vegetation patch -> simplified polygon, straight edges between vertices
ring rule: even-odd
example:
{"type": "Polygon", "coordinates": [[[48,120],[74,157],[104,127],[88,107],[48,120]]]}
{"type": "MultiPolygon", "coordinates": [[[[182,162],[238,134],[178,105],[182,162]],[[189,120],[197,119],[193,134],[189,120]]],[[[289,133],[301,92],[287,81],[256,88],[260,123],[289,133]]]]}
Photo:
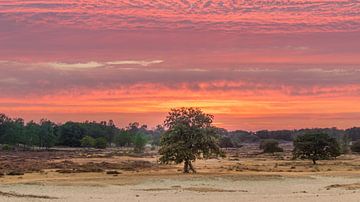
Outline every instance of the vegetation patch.
{"type": "Polygon", "coordinates": [[[56,197],[54,197],[42,195],[38,195],[24,194],[20,194],[13,192],[4,192],[0,191],[0,196],[11,197],[22,198],[26,198],[43,199],[59,199],[56,197]]]}

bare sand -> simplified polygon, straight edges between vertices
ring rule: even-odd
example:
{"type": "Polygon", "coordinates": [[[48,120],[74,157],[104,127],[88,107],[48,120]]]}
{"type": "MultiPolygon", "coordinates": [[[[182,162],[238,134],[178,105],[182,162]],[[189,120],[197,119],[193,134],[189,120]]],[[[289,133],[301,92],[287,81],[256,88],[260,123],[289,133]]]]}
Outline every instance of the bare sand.
{"type": "Polygon", "coordinates": [[[206,201],[210,202],[214,201],[324,201],[329,202],[334,201],[346,201],[348,202],[360,200],[360,177],[338,176],[297,176],[265,175],[254,174],[242,175],[176,175],[166,176],[162,175],[158,176],[112,176],[112,180],[106,176],[101,179],[101,174],[84,177],[85,178],[66,179],[58,179],[54,178],[48,181],[36,181],[11,184],[4,184],[0,185],[0,201],[4,201],[15,202],[20,201],[75,201],[79,202],[104,201],[147,201],[151,202],[188,201],[206,201]]]}

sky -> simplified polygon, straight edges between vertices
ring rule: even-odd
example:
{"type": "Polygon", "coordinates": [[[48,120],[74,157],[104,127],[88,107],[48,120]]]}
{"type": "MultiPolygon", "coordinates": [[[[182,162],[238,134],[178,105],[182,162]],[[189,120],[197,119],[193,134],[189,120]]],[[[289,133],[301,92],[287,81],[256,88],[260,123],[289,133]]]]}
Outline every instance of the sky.
{"type": "Polygon", "coordinates": [[[23,117],[26,121],[47,118],[58,123],[69,121],[102,120],[114,120],[117,125],[122,127],[135,120],[151,127],[161,124],[170,109],[180,107],[198,107],[207,113],[215,115],[214,125],[231,130],[290,129],[320,127],[331,127],[346,128],[360,125],[360,0],[354,0],[100,0],[0,0],[0,112],[13,117],[23,117]]]}

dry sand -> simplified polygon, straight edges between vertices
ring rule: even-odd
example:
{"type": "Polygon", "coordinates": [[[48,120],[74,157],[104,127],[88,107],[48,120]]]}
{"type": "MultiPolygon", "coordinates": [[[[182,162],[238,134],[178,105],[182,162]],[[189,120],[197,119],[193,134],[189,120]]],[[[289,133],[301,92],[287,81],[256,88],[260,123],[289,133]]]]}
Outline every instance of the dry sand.
{"type": "Polygon", "coordinates": [[[65,153],[5,153],[1,154],[0,168],[5,173],[20,166],[25,175],[15,176],[6,175],[0,178],[0,202],[33,201],[74,201],[78,202],[107,201],[147,201],[151,202],[204,201],[277,201],[324,201],[328,202],[337,201],[356,202],[360,201],[360,155],[345,155],[333,161],[321,161],[315,166],[309,161],[297,161],[291,160],[289,152],[276,155],[268,155],[260,154],[254,149],[243,148],[242,150],[230,151],[226,159],[198,160],[195,165],[199,173],[186,175],[181,174],[181,165],[157,165],[156,161],[158,157],[154,154],[137,157],[122,154],[117,151],[116,155],[108,151],[65,153]],[[62,173],[58,171],[65,166],[65,170],[74,170],[78,172],[62,173]],[[87,171],[89,167],[99,169],[96,173],[87,171]],[[120,172],[116,175],[106,174],[108,170],[120,172]]]}
{"type": "Polygon", "coordinates": [[[328,202],[335,201],[360,201],[360,177],[352,177],[338,176],[334,177],[324,176],[300,176],[261,175],[255,174],[253,175],[206,175],[138,176],[116,176],[111,180],[104,180],[99,176],[92,176],[87,179],[77,180],[78,183],[71,182],[66,180],[54,179],[51,181],[43,181],[0,185],[0,201],[7,201],[11,202],[20,201],[75,201],[79,202],[104,201],[147,201],[151,202],[186,201],[293,201],[324,201],[328,202]]]}

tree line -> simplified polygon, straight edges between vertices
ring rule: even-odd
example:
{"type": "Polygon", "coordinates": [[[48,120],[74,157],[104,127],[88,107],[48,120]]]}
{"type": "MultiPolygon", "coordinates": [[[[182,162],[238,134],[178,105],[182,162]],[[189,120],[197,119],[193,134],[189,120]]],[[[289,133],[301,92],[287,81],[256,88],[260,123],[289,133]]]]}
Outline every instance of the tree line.
{"type": "Polygon", "coordinates": [[[3,114],[0,114],[0,144],[7,147],[14,146],[31,149],[32,148],[50,148],[55,146],[76,147],[86,147],[105,148],[109,146],[130,147],[134,147],[134,150],[141,151],[146,144],[159,145],[160,141],[160,136],[164,130],[162,126],[158,126],[153,130],[148,129],[146,125],[141,125],[137,122],[129,124],[127,127],[123,128],[116,127],[113,121],[92,122],[88,121],[84,122],[74,122],[70,121],[63,124],[57,124],[49,120],[43,119],[38,122],[31,121],[26,123],[20,118],[11,118],[3,114]]]}
{"type": "MultiPolygon", "coordinates": [[[[57,124],[49,120],[43,119],[38,122],[32,121],[25,123],[23,119],[19,118],[12,119],[4,114],[0,114],[0,144],[13,145],[21,145],[24,147],[50,148],[54,146],[77,147],[91,147],[104,148],[108,146],[129,147],[138,145],[137,150],[141,151],[142,145],[150,144],[156,146],[160,146],[160,137],[165,131],[164,126],[160,125],[153,129],[149,129],[146,125],[142,125],[137,122],[131,123],[126,128],[118,128],[111,119],[110,121],[92,122],[88,121],[84,122],[74,122],[70,121],[63,124],[57,124]]],[[[360,128],[350,128],[345,130],[334,128],[323,128],[290,130],[280,130],[272,131],[264,130],[252,132],[242,130],[228,131],[225,129],[214,127],[216,132],[219,136],[219,145],[223,148],[230,148],[239,147],[245,143],[254,143],[269,139],[281,141],[293,141],[297,136],[309,133],[325,133],[335,138],[342,144],[346,144],[351,141],[355,142],[360,139],[360,128]]]]}
{"type": "Polygon", "coordinates": [[[283,149],[279,147],[279,141],[293,141],[293,159],[311,159],[315,165],[318,160],[335,158],[345,152],[344,148],[351,145],[354,152],[360,152],[359,128],[353,128],[345,130],[339,130],[335,128],[270,131],[259,131],[254,133],[245,131],[230,131],[212,126],[213,115],[206,114],[197,108],[180,108],[171,110],[165,120],[163,126],[160,125],[151,130],[145,125],[141,125],[137,122],[131,123],[125,128],[117,128],[113,121],[104,122],[67,122],[63,124],[56,124],[43,118],[39,123],[32,121],[25,124],[24,119],[12,119],[0,113],[0,144],[11,145],[27,148],[49,148],[55,146],[106,148],[108,146],[133,147],[135,152],[143,152],[145,144],[159,145],[160,162],[165,164],[170,163],[184,163],[184,172],[196,172],[192,164],[197,158],[224,157],[226,153],[220,148],[225,147],[240,147],[241,143],[261,141],[259,148],[268,153],[283,152],[283,149]]]}

